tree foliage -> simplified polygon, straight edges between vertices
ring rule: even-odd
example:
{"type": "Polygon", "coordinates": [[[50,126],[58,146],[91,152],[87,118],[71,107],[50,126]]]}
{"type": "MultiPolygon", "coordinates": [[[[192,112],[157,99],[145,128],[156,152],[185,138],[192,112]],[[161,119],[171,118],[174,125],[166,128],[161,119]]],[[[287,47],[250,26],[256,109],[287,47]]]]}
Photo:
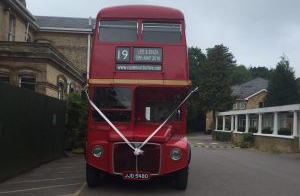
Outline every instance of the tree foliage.
{"type": "Polygon", "coordinates": [[[236,85],[244,83],[252,79],[252,76],[250,71],[243,65],[241,65],[234,67],[232,70],[232,85],[236,85]]]}
{"type": "Polygon", "coordinates": [[[249,70],[253,79],[259,77],[269,80],[270,80],[274,71],[273,69],[269,69],[266,67],[250,67],[249,70]]]}
{"type": "Polygon", "coordinates": [[[295,75],[293,69],[290,67],[289,62],[285,56],[282,56],[280,62],[278,63],[273,75],[269,83],[267,97],[266,95],[265,104],[268,106],[277,106],[297,103],[299,100],[299,96],[296,79],[295,80],[295,75]]]}
{"type": "Polygon", "coordinates": [[[87,126],[87,107],[88,105],[86,100],[82,100],[81,97],[80,93],[74,92],[72,93],[71,93],[66,96],[67,100],[67,114],[68,116],[67,131],[65,135],[65,147],[67,150],[71,150],[77,148],[84,148],[85,144],[85,141],[84,132],[87,126]]]}
{"type": "MultiPolygon", "coordinates": [[[[192,81],[193,87],[194,88],[199,85],[200,79],[200,70],[206,60],[206,56],[205,55],[201,50],[201,49],[196,47],[192,47],[188,49],[189,69],[189,76],[192,81]]],[[[194,94],[189,100],[187,104],[188,106],[188,119],[187,117],[188,123],[188,130],[192,130],[195,131],[200,129],[200,120],[203,115],[202,112],[200,105],[199,98],[199,94],[194,94]]]]}
{"type": "Polygon", "coordinates": [[[231,87],[231,72],[236,63],[234,59],[234,56],[230,53],[228,48],[222,45],[216,45],[215,47],[207,49],[207,59],[205,63],[201,68],[200,73],[200,77],[201,79],[199,84],[200,94],[200,100],[203,107],[204,111],[214,110],[223,111],[231,108],[233,103],[233,99],[231,95],[232,92],[231,87]]]}

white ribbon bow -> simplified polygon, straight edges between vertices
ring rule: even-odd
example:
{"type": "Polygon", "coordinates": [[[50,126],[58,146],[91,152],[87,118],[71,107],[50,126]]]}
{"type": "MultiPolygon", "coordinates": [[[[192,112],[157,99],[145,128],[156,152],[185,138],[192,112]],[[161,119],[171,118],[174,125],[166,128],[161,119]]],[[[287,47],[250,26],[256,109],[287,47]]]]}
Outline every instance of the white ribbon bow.
{"type": "Polygon", "coordinates": [[[120,131],[114,125],[104,114],[93,102],[89,97],[87,90],[88,89],[87,86],[85,92],[88,100],[91,105],[101,116],[113,129],[124,141],[128,146],[134,150],[134,155],[139,156],[137,155],[142,155],[144,151],[140,149],[145,145],[146,145],[151,138],[158,132],[160,131],[160,130],[167,122],[172,116],[181,106],[192,94],[198,90],[198,87],[197,87],[187,95],[187,96],[176,108],[162,124],[150,135],[149,136],[139,147],[134,147],[120,131]]]}

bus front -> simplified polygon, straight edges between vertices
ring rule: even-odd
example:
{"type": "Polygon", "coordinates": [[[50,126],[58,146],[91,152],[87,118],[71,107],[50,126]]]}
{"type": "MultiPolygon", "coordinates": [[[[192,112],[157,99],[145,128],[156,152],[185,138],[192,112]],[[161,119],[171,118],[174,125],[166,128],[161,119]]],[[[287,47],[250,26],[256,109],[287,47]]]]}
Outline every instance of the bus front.
{"type": "Polygon", "coordinates": [[[89,96],[95,107],[89,107],[86,155],[87,164],[86,171],[87,182],[90,187],[96,186],[104,174],[120,175],[126,180],[147,180],[153,177],[174,173],[176,187],[180,189],[186,189],[188,174],[188,166],[190,159],[190,147],[186,135],[186,102],[179,106],[187,95],[190,83],[188,76],[187,50],[185,36],[185,26],[183,14],[179,11],[171,8],[152,6],[120,6],[103,9],[99,12],[97,20],[92,51],[89,79],[89,96]],[[134,149],[140,149],[141,153],[135,153],[134,149]],[[156,134],[150,135],[157,130],[156,134]]]}

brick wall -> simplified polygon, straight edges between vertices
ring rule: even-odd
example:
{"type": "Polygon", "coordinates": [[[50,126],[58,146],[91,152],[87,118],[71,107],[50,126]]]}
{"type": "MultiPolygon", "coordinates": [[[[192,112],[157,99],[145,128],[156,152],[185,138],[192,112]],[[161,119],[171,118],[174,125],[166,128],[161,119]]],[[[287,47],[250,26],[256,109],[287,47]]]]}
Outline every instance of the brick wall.
{"type": "Polygon", "coordinates": [[[88,37],[86,34],[64,33],[58,33],[42,32],[38,32],[35,37],[36,42],[37,41],[48,41],[51,43],[65,56],[80,70],[85,72],[87,68],[87,55],[88,37]]]}
{"type": "Polygon", "coordinates": [[[254,96],[249,99],[246,105],[246,109],[260,108],[259,107],[259,103],[264,101],[264,100],[266,96],[267,92],[262,92],[254,96]]]}
{"type": "Polygon", "coordinates": [[[213,111],[208,111],[206,114],[206,132],[210,131],[208,130],[213,130],[215,129],[214,120],[213,111]]]}
{"type": "Polygon", "coordinates": [[[5,7],[3,3],[0,2],[0,41],[4,41],[7,40],[7,35],[8,23],[8,19],[9,15],[7,11],[6,13],[4,10],[4,6],[5,7]]]}
{"type": "MultiPolygon", "coordinates": [[[[6,41],[8,40],[8,36],[9,20],[10,16],[14,16],[15,18],[15,24],[14,26],[15,30],[14,41],[20,42],[24,42],[25,41],[25,37],[27,26],[27,21],[26,21],[15,12],[13,10],[7,11],[4,10],[6,6],[4,4],[0,3],[0,41],[6,41]]],[[[29,29],[29,34],[32,39],[33,39],[33,33],[31,29],[29,29]]]]}

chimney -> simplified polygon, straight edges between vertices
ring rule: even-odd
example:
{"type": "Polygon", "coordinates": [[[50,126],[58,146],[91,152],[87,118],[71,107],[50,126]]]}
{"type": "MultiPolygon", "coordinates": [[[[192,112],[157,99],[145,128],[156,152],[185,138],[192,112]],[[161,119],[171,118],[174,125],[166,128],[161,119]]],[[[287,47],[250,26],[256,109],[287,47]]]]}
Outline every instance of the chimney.
{"type": "Polygon", "coordinates": [[[25,7],[26,7],[26,0],[17,0],[25,7]]]}

